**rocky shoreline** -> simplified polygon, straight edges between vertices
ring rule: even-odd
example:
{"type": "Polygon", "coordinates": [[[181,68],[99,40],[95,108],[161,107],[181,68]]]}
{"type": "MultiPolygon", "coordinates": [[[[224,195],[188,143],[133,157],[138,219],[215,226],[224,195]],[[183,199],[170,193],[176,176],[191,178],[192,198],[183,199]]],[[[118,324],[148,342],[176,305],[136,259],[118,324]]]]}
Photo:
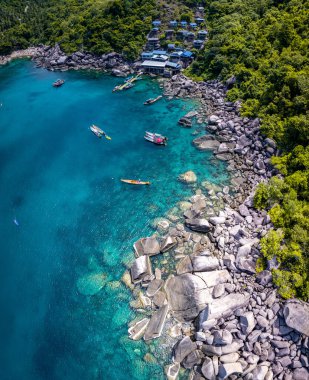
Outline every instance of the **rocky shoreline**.
{"type": "MultiPolygon", "coordinates": [[[[289,379],[300,380],[309,379],[309,305],[296,300],[282,301],[272,284],[271,271],[278,263],[269,261],[267,270],[256,275],[255,264],[259,255],[259,241],[272,226],[266,213],[253,209],[253,194],[257,184],[268,179],[275,173],[269,162],[271,156],[276,154],[276,142],[261,136],[258,119],[252,120],[239,116],[240,103],[225,102],[226,86],[218,81],[196,83],[183,76],[179,75],[163,81],[164,95],[168,97],[185,97],[199,99],[201,106],[198,111],[183,115],[179,124],[190,128],[194,117],[199,125],[207,122],[207,131],[211,133],[197,138],[192,142],[198,150],[212,151],[216,158],[227,162],[227,169],[231,175],[231,185],[221,188],[206,183],[188,200],[179,205],[182,216],[171,214],[156,223],[157,233],[153,236],[140,239],[134,245],[136,259],[123,277],[124,282],[132,289],[135,300],[131,302],[141,316],[130,324],[129,335],[132,339],[143,339],[147,341],[160,337],[165,339],[167,348],[173,346],[173,362],[165,368],[168,380],[176,379],[181,368],[190,370],[190,380],[238,379],[253,380],[289,379]],[[165,262],[171,262],[174,268],[154,268],[150,256],[164,255],[165,262]]],[[[111,53],[97,57],[91,54],[77,52],[67,57],[56,44],[56,47],[40,46],[13,53],[9,56],[0,57],[0,65],[5,64],[16,58],[30,57],[41,67],[54,71],[89,69],[108,71],[117,76],[125,76],[134,72],[134,65],[128,65],[118,53],[111,53]]],[[[186,172],[179,179],[189,184],[196,183],[195,173],[186,172]]]]}
{"type": "MultiPolygon", "coordinates": [[[[123,279],[131,287],[136,298],[135,306],[141,313],[141,317],[130,324],[129,333],[131,339],[143,339],[147,341],[161,336],[172,344],[172,363],[166,367],[166,375],[169,380],[176,379],[181,368],[190,370],[190,379],[198,380],[233,379],[257,380],[284,379],[304,380],[309,378],[308,366],[309,342],[309,304],[296,300],[283,301],[272,284],[271,269],[276,267],[277,262],[269,261],[267,270],[256,275],[255,265],[260,253],[259,241],[272,226],[266,213],[255,210],[253,206],[253,196],[256,185],[276,174],[269,158],[277,152],[275,142],[260,135],[259,119],[251,120],[239,116],[240,103],[225,102],[226,86],[217,81],[196,83],[180,75],[164,82],[164,96],[198,98],[202,104],[200,110],[184,115],[185,120],[196,117],[199,124],[207,121],[207,130],[211,132],[195,139],[193,143],[199,150],[211,150],[218,159],[226,161],[232,178],[230,187],[219,189],[208,184],[205,189],[197,189],[190,201],[182,202],[183,220],[172,215],[157,222],[158,231],[153,236],[139,239],[134,245],[136,259],[123,279]],[[174,273],[161,267],[153,269],[150,257],[160,254],[176,263],[174,273]],[[150,317],[143,315],[145,309],[153,312],[150,317]]],[[[179,179],[191,184],[197,180],[193,172],[186,172],[179,179]]],[[[187,128],[191,123],[184,123],[187,128]]]]}
{"type": "Polygon", "coordinates": [[[35,62],[37,67],[42,67],[52,71],[83,70],[90,70],[111,71],[112,74],[116,76],[124,77],[134,72],[134,70],[132,66],[128,64],[120,54],[113,52],[99,56],[83,52],[76,52],[70,55],[66,55],[60,48],[60,46],[56,44],[54,47],[41,45],[36,47],[31,47],[25,50],[16,51],[7,56],[0,56],[0,65],[8,64],[11,60],[19,58],[30,58],[35,62]]]}

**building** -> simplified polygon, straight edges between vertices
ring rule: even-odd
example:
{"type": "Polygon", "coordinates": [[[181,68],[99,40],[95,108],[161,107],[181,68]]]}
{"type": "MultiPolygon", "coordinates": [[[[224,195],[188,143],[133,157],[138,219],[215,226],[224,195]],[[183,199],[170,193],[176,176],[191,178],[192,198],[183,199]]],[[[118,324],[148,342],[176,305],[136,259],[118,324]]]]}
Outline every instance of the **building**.
{"type": "Polygon", "coordinates": [[[170,55],[170,60],[171,62],[175,62],[176,63],[180,61],[182,53],[184,52],[180,51],[174,51],[176,52],[172,52],[170,55]]]}
{"type": "Polygon", "coordinates": [[[201,49],[204,43],[204,41],[202,40],[194,40],[193,43],[194,48],[199,49],[201,49]]]}
{"type": "Polygon", "coordinates": [[[156,20],[152,22],[153,27],[155,27],[159,28],[161,25],[161,21],[157,20],[156,20]]]}
{"type": "Polygon", "coordinates": [[[184,60],[192,60],[193,58],[193,53],[190,51],[185,51],[181,53],[181,59],[184,60]]]}
{"type": "Polygon", "coordinates": [[[141,55],[141,59],[143,60],[147,60],[152,58],[153,54],[152,52],[142,52],[141,55]]]}
{"type": "Polygon", "coordinates": [[[142,69],[144,73],[149,73],[159,75],[163,75],[167,76],[174,75],[180,72],[180,71],[182,67],[180,64],[167,61],[163,62],[159,61],[147,60],[141,64],[141,69],[142,69]]]}
{"type": "Polygon", "coordinates": [[[182,28],[186,28],[188,23],[186,22],[188,21],[182,21],[181,20],[180,25],[182,28]]]}
{"type": "Polygon", "coordinates": [[[165,32],[165,35],[166,39],[170,39],[173,38],[174,34],[174,30],[168,29],[170,30],[165,30],[164,34],[165,32]]]}
{"type": "Polygon", "coordinates": [[[148,37],[147,40],[147,49],[150,50],[156,49],[160,47],[160,43],[159,38],[155,37],[148,37]]]}
{"type": "Polygon", "coordinates": [[[178,26],[178,22],[175,20],[169,22],[169,26],[172,28],[176,28],[178,26]]]}
{"type": "Polygon", "coordinates": [[[186,36],[186,40],[189,42],[193,42],[195,38],[195,33],[191,32],[188,32],[186,36]]]}
{"type": "Polygon", "coordinates": [[[204,18],[198,18],[200,17],[196,18],[195,19],[196,22],[199,26],[202,22],[203,24],[205,20],[204,18]]]}
{"type": "Polygon", "coordinates": [[[198,31],[198,32],[197,36],[199,40],[205,40],[208,34],[209,33],[205,30],[202,30],[198,31]]]}
{"type": "Polygon", "coordinates": [[[179,40],[184,40],[186,37],[188,33],[188,31],[184,30],[179,30],[178,32],[177,30],[176,38],[179,40]]]}
{"type": "Polygon", "coordinates": [[[189,25],[191,29],[196,29],[197,27],[197,23],[193,22],[192,21],[189,25]]]}
{"type": "Polygon", "coordinates": [[[175,49],[175,44],[168,44],[167,48],[169,52],[170,51],[171,51],[175,49]]]}

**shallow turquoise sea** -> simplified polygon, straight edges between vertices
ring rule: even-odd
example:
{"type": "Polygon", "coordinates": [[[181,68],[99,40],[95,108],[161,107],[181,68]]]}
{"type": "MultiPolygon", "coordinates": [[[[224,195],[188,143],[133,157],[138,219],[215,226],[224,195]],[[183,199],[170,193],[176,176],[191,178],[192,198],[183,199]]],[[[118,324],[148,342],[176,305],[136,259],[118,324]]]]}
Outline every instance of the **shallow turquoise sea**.
{"type": "Polygon", "coordinates": [[[16,61],[0,69],[0,300],[1,304],[0,327],[1,350],[0,365],[0,380],[74,379],[93,380],[100,379],[123,380],[164,379],[161,363],[148,364],[143,357],[152,347],[142,342],[132,342],[127,337],[128,322],[136,316],[134,310],[130,308],[131,292],[119,281],[132,255],[132,243],[140,237],[154,233],[151,224],[154,218],[162,216],[180,201],[193,193],[191,188],[177,181],[177,176],[188,170],[194,170],[200,182],[208,179],[216,184],[228,181],[224,164],[210,160],[210,154],[199,152],[191,145],[194,129],[182,129],[177,124],[178,119],[197,105],[192,101],[164,99],[149,107],[142,104],[145,100],[162,92],[157,81],[148,79],[138,81],[135,87],[125,92],[111,93],[113,88],[121,79],[97,73],[76,72],[54,73],[35,68],[30,61],[16,61]],[[90,296],[80,294],[76,285],[79,278],[90,273],[105,274],[105,285],[97,294],[90,296]],[[168,147],[158,147],[143,140],[144,130],[155,131],[169,136],[168,147]],[[120,178],[133,178],[152,181],[151,187],[134,187],[120,183],[120,178]],[[98,139],[87,129],[92,122],[106,131],[112,140],[98,139]],[[56,89],[50,85],[60,76],[67,81],[63,87],[56,89]]]}

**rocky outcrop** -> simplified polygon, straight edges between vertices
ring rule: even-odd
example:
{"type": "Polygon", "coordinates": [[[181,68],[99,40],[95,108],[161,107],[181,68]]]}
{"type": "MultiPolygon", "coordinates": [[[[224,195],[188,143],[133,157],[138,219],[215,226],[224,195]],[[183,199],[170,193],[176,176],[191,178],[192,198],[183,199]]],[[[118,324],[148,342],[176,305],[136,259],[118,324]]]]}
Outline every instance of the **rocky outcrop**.
{"type": "Polygon", "coordinates": [[[148,280],[149,282],[151,275],[152,277],[152,270],[150,261],[148,256],[144,255],[142,256],[141,256],[136,259],[131,267],[131,278],[133,283],[137,283],[142,281],[144,280],[148,280]]]}
{"type": "Polygon", "coordinates": [[[309,337],[309,304],[305,303],[295,300],[287,301],[283,309],[283,313],[285,320],[286,324],[290,327],[303,334],[309,337]]]}
{"type": "Polygon", "coordinates": [[[168,309],[168,305],[164,305],[158,310],[153,314],[148,324],[144,335],[144,339],[145,341],[160,337],[161,335],[165,320],[167,315],[168,309]]]}
{"type": "Polygon", "coordinates": [[[154,236],[150,237],[142,238],[135,242],[133,246],[135,253],[137,257],[139,256],[146,255],[151,256],[156,255],[160,253],[160,244],[156,237],[154,236]]]}

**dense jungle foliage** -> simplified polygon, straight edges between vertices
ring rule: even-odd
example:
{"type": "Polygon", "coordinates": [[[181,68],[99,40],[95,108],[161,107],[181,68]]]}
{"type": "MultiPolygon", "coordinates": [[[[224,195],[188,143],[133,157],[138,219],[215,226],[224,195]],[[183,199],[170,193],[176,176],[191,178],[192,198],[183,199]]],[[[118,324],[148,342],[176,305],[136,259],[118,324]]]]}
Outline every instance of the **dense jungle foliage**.
{"type": "Polygon", "coordinates": [[[27,1],[19,0],[0,0],[0,54],[6,54],[15,49],[25,48],[32,44],[45,43],[50,44],[59,43],[64,51],[68,53],[83,50],[98,54],[114,51],[122,53],[129,59],[133,59],[137,57],[145,42],[145,37],[151,25],[152,16],[158,13],[155,9],[155,0],[31,0],[27,1]]]}
{"type": "Polygon", "coordinates": [[[255,195],[255,207],[266,208],[275,227],[261,242],[263,258],[258,264],[258,270],[265,269],[267,261],[276,257],[279,267],[272,270],[274,281],[283,297],[288,298],[296,296],[308,300],[309,296],[309,206],[308,202],[309,190],[309,150],[308,146],[309,132],[308,106],[309,98],[308,33],[309,13],[307,0],[263,0],[259,1],[249,0],[220,0],[207,3],[206,8],[209,33],[209,39],[204,50],[191,67],[189,74],[205,79],[220,77],[223,81],[235,75],[236,83],[228,92],[228,100],[242,99],[242,115],[252,117],[260,117],[263,133],[276,141],[282,152],[282,157],[272,157],[272,163],[282,175],[272,178],[269,184],[260,184],[255,195]]]}
{"type": "Polygon", "coordinates": [[[282,155],[271,159],[280,174],[270,180],[269,184],[260,183],[255,196],[255,207],[267,209],[275,228],[261,242],[263,258],[258,262],[258,270],[265,269],[268,260],[278,261],[277,268],[272,270],[274,281],[283,297],[287,298],[296,296],[308,301],[309,295],[309,207],[308,203],[309,181],[309,150],[308,146],[309,132],[308,109],[309,95],[308,36],[309,0],[222,0],[206,2],[191,0],[96,0],[0,0],[0,54],[6,54],[13,50],[41,43],[53,44],[58,42],[67,54],[80,49],[100,54],[114,50],[125,54],[129,60],[136,58],[143,45],[152,20],[161,16],[164,20],[176,16],[187,15],[191,19],[196,5],[204,5],[209,35],[208,43],[186,73],[198,79],[219,78],[223,81],[235,75],[236,83],[228,92],[228,100],[242,99],[242,115],[261,118],[263,133],[276,141],[282,155]]]}

